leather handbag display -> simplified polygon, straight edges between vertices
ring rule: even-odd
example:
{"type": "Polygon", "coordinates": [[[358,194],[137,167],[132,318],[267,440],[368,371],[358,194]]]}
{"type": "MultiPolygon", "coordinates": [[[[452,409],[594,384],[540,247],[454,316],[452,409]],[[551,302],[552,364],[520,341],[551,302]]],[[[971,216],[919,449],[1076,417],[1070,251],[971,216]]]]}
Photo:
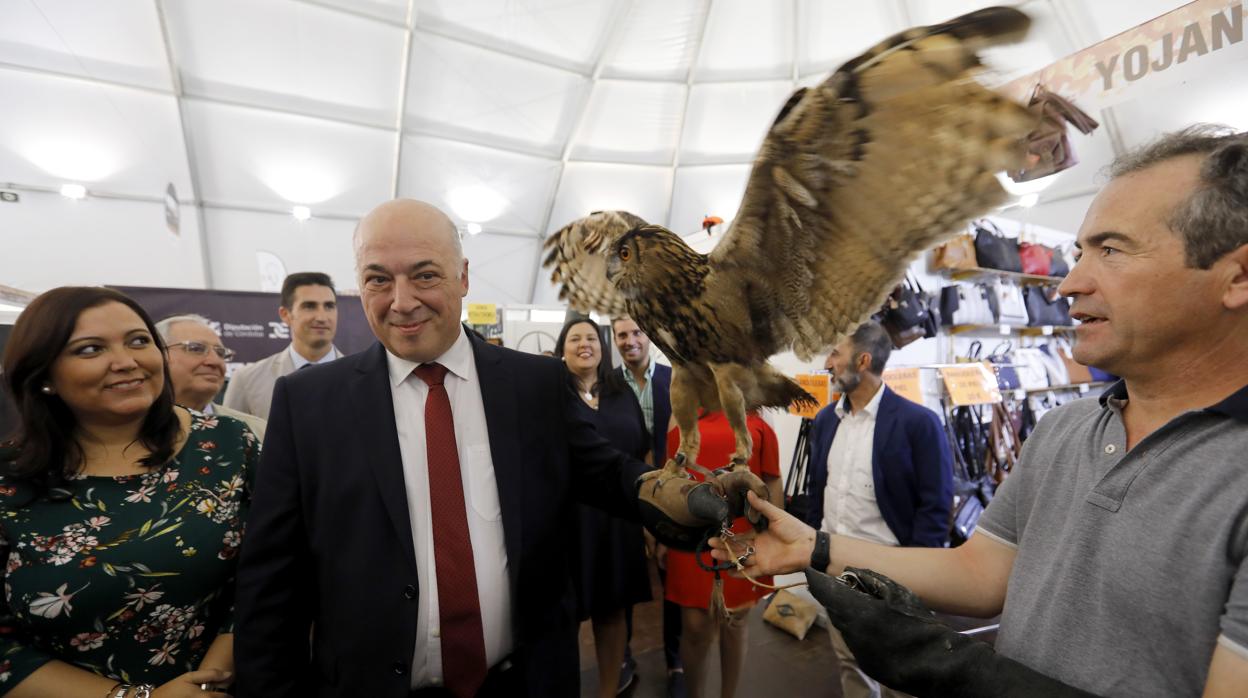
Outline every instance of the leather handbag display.
{"type": "Polygon", "coordinates": [[[990,287],[996,299],[997,311],[996,323],[1004,325],[1019,326],[1027,326],[1029,318],[1022,289],[1016,284],[997,279],[990,283],[990,287]]]}
{"type": "Polygon", "coordinates": [[[1019,252],[1023,273],[1041,276],[1050,276],[1054,254],[1053,249],[1041,244],[1022,242],[1019,246],[1019,252]]]}
{"type": "Polygon", "coordinates": [[[1053,247],[1053,253],[1050,266],[1050,277],[1064,277],[1068,275],[1070,270],[1070,262],[1068,258],[1068,252],[1066,248],[1062,246],[1053,247]]]}
{"type": "Polygon", "coordinates": [[[1020,389],[1021,385],[1019,376],[1013,365],[1014,360],[1011,350],[1013,346],[1012,342],[1006,341],[997,346],[987,358],[992,365],[998,381],[999,388],[1003,391],[1020,389]]]}
{"type": "Polygon", "coordinates": [[[935,335],[928,332],[934,324],[928,303],[917,281],[907,277],[902,283],[896,286],[885,305],[880,321],[891,337],[895,348],[901,348],[919,339],[935,335]]]}
{"type": "Polygon", "coordinates": [[[803,418],[800,424],[793,456],[789,470],[789,476],[784,488],[785,511],[812,526],[818,526],[823,515],[822,511],[815,512],[810,492],[812,475],[808,467],[811,449],[810,434],[813,427],[813,420],[803,418]]]}
{"type": "Polygon", "coordinates": [[[1019,247],[1016,239],[1006,237],[991,221],[984,219],[976,222],[975,226],[976,234],[974,242],[977,260],[980,267],[1018,273],[1022,273],[1022,264],[1019,254],[1019,247]]]}
{"type": "Polygon", "coordinates": [[[1077,362],[1074,358],[1071,346],[1065,339],[1057,339],[1052,343],[1058,356],[1065,366],[1069,377],[1069,383],[1073,385],[1093,382],[1093,376],[1091,370],[1086,366],[1077,362]]]}
{"type": "Polygon", "coordinates": [[[1029,286],[1024,291],[1026,308],[1029,320],[1027,324],[1034,327],[1045,326],[1069,326],[1071,322],[1068,300],[1056,294],[1056,289],[1050,290],[1035,286],[1029,286]]]}
{"type": "Polygon", "coordinates": [[[1067,386],[1071,384],[1070,377],[1065,364],[1058,355],[1056,348],[1050,342],[1037,346],[1040,358],[1048,375],[1049,385],[1054,387],[1067,386]]]}
{"type": "Polygon", "coordinates": [[[974,240],[971,236],[963,234],[951,239],[932,250],[931,265],[932,270],[963,270],[974,269],[978,267],[974,240]]]}
{"type": "Polygon", "coordinates": [[[997,321],[993,311],[993,304],[989,299],[989,294],[985,286],[972,284],[955,284],[942,288],[941,292],[940,311],[942,323],[947,326],[972,325],[991,325],[997,321]]]}
{"type": "Polygon", "coordinates": [[[1050,387],[1049,374],[1045,367],[1044,358],[1039,349],[1032,347],[1021,347],[1013,351],[1015,369],[1019,377],[1020,386],[1027,390],[1036,390],[1050,387]]]}

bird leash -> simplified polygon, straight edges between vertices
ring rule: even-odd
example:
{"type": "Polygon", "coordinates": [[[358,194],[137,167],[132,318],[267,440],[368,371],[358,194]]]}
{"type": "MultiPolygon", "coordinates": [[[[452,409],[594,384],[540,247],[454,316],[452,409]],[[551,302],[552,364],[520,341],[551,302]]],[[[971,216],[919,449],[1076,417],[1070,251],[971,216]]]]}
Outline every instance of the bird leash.
{"type": "Polygon", "coordinates": [[[753,546],[747,544],[743,552],[738,555],[731,542],[737,535],[730,529],[731,520],[722,522],[718,534],[728,553],[734,559],[730,562],[713,562],[709,565],[704,562],[702,556],[709,548],[709,541],[712,536],[708,534],[699,542],[694,555],[695,561],[699,567],[714,574],[712,589],[708,609],[711,614],[727,620],[731,620],[731,615],[726,605],[723,589],[722,572],[735,569],[754,586],[777,591],[800,586],[806,586],[808,582],[798,582],[782,585],[773,585],[759,581],[747,572],[744,563],[755,552],[753,546]]]}

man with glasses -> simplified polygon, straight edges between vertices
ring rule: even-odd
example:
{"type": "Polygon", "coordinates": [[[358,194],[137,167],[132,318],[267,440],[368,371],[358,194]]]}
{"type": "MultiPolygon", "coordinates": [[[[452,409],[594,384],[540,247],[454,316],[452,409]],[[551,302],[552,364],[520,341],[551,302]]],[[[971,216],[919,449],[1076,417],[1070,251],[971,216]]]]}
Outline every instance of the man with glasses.
{"type": "Polygon", "coordinates": [[[213,399],[220,391],[225,379],[226,362],[233,358],[234,352],[224,346],[209,320],[199,315],[178,315],[161,320],[156,326],[166,346],[170,378],[177,404],[205,413],[231,417],[244,422],[260,439],[264,437],[266,421],[259,417],[213,403],[213,399]]]}

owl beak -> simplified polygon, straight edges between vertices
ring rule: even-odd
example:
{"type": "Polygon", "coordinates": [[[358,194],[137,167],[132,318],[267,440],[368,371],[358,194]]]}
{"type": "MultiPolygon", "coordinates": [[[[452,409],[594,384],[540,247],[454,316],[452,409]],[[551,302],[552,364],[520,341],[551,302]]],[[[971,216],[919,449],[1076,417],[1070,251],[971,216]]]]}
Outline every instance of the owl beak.
{"type": "Polygon", "coordinates": [[[621,263],[617,255],[613,254],[608,256],[606,262],[606,274],[608,281],[613,283],[621,270],[621,263]]]}

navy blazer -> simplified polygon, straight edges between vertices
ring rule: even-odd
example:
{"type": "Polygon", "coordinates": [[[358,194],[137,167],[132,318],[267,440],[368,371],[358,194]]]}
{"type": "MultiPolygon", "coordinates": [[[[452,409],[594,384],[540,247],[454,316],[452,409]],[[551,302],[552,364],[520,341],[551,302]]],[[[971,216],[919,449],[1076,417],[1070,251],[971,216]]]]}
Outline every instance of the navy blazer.
{"type": "MultiPolygon", "coordinates": [[[[408,697],[420,592],[386,354],[380,343],[365,351],[280,378],[277,382],[237,575],[236,696],[263,698],[317,696],[400,698],[408,697]]],[[[558,360],[499,348],[471,336],[487,422],[487,430],[499,496],[512,602],[514,684],[524,696],[577,696],[580,684],[573,580],[577,500],[636,520],[635,479],[649,467],[615,450],[592,426],[586,405],[573,393],[558,360]]]]}
{"type": "Polygon", "coordinates": [[[671,417],[670,388],[672,369],[668,366],[656,362],[654,372],[651,379],[653,387],[653,405],[654,427],[652,435],[652,462],[657,467],[663,467],[666,458],[668,425],[671,417]]]}
{"type": "MultiPolygon", "coordinates": [[[[952,453],[938,416],[931,410],[898,395],[884,385],[884,393],[879,404],[873,442],[872,465],[875,494],[882,517],[902,546],[943,547],[948,540],[953,492],[952,453]]],[[[827,456],[841,420],[833,404],[822,409],[815,418],[810,439],[812,449],[809,465],[811,476],[812,526],[820,527],[824,513],[824,497],[828,476],[827,456]]]]}

